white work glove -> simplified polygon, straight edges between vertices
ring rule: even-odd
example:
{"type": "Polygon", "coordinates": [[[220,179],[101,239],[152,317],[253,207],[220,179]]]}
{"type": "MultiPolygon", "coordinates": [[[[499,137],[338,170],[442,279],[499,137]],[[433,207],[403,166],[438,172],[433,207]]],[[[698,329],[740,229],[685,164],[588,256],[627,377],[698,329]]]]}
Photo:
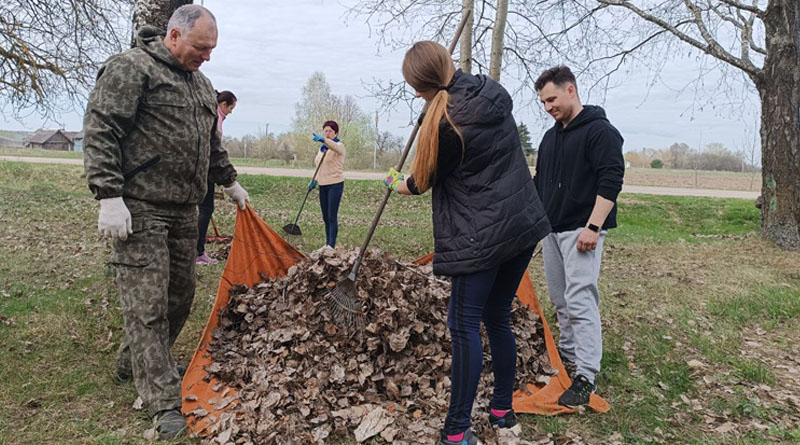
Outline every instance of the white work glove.
{"type": "Polygon", "coordinates": [[[237,202],[241,210],[246,210],[246,202],[249,202],[249,195],[247,191],[236,181],[229,187],[223,186],[223,190],[225,194],[229,196],[233,201],[237,202]]]}
{"type": "Polygon", "coordinates": [[[117,238],[123,241],[127,239],[128,235],[132,234],[132,222],[131,215],[124,202],[122,197],[117,197],[113,198],[100,199],[100,211],[98,221],[98,230],[102,236],[110,238],[112,241],[117,238]]]}

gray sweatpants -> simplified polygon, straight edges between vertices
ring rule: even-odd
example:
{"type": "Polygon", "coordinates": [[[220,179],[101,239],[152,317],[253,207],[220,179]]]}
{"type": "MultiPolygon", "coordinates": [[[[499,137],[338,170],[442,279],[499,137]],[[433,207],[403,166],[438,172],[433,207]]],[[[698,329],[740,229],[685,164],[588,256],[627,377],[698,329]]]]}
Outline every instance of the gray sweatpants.
{"type": "Polygon", "coordinates": [[[605,231],[601,232],[596,249],[588,252],[581,252],[576,249],[578,237],[583,228],[570,231],[550,234],[542,241],[544,266],[550,298],[556,310],[560,331],[559,348],[564,358],[575,363],[577,367],[577,373],[585,376],[593,383],[599,370],[602,354],[602,333],[599,309],[599,296],[598,281],[605,231]]]}

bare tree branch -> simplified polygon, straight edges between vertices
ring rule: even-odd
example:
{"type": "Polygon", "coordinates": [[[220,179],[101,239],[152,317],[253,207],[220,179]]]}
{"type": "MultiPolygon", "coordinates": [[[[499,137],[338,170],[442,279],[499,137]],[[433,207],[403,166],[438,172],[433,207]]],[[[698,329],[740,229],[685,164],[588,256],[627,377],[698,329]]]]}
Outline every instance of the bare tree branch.
{"type": "Polygon", "coordinates": [[[752,65],[749,52],[752,44],[753,38],[752,34],[755,17],[754,15],[750,15],[749,19],[745,20],[743,28],[741,30],[741,59],[752,65]]]}
{"type": "Polygon", "coordinates": [[[625,0],[596,0],[600,3],[610,6],[621,7],[629,10],[648,22],[655,24],[668,31],[681,40],[747,73],[752,77],[758,77],[760,74],[760,70],[748,61],[744,61],[732,55],[723,49],[712,37],[703,23],[702,17],[699,13],[699,9],[689,0],[684,0],[687,5],[693,12],[695,19],[694,23],[698,28],[706,43],[704,43],[688,35],[666,21],[656,16],[645,11],[625,0]]]}
{"type": "Polygon", "coordinates": [[[735,0],[717,0],[732,7],[752,13],[758,17],[763,19],[765,12],[757,7],[757,1],[754,1],[754,5],[749,5],[741,3],[735,0]]]}
{"type": "Polygon", "coordinates": [[[124,48],[132,5],[130,0],[4,0],[0,5],[0,110],[10,110],[11,115],[16,117],[32,112],[38,112],[42,117],[55,118],[59,113],[77,106],[88,93],[100,64],[108,57],[124,48]]]}

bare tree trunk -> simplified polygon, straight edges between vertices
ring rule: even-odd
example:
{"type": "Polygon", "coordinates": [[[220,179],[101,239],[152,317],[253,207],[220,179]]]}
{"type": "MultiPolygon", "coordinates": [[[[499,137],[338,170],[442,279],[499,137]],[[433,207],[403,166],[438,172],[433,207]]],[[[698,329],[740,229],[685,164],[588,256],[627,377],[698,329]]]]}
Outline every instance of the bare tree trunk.
{"type": "Polygon", "coordinates": [[[762,235],[783,248],[800,249],[800,40],[800,6],[796,0],[770,0],[764,21],[767,53],[762,76],[754,79],[762,102],[761,134],[762,144],[762,235]]]}
{"type": "Polygon", "coordinates": [[[192,0],[136,0],[133,19],[133,30],[134,38],[139,28],[146,25],[154,26],[165,31],[170,17],[177,8],[184,5],[193,3],[192,0]]]}
{"type": "Polygon", "coordinates": [[[462,7],[462,18],[468,11],[472,11],[462,33],[460,41],[460,66],[463,72],[467,73],[471,73],[472,67],[472,45],[474,21],[474,0],[463,0],[462,7]]]}
{"type": "Polygon", "coordinates": [[[504,36],[508,10],[508,0],[498,0],[496,15],[492,36],[491,55],[489,74],[494,80],[499,81],[501,72],[503,53],[504,36]]]}

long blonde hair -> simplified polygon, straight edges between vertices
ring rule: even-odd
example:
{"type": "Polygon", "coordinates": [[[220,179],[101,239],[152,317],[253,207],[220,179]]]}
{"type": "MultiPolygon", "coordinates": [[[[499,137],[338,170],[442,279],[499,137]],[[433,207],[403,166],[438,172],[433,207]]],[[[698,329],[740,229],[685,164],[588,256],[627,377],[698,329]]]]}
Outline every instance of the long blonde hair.
{"type": "Polygon", "coordinates": [[[431,188],[437,164],[439,139],[439,124],[444,116],[462,140],[463,151],[463,137],[459,128],[452,120],[448,112],[450,96],[446,88],[450,82],[455,72],[455,66],[447,49],[434,41],[421,41],[416,43],[406,52],[401,71],[407,83],[418,92],[423,93],[433,90],[438,90],[429,104],[420,128],[415,157],[412,166],[412,175],[419,191],[423,192],[431,188]]]}

